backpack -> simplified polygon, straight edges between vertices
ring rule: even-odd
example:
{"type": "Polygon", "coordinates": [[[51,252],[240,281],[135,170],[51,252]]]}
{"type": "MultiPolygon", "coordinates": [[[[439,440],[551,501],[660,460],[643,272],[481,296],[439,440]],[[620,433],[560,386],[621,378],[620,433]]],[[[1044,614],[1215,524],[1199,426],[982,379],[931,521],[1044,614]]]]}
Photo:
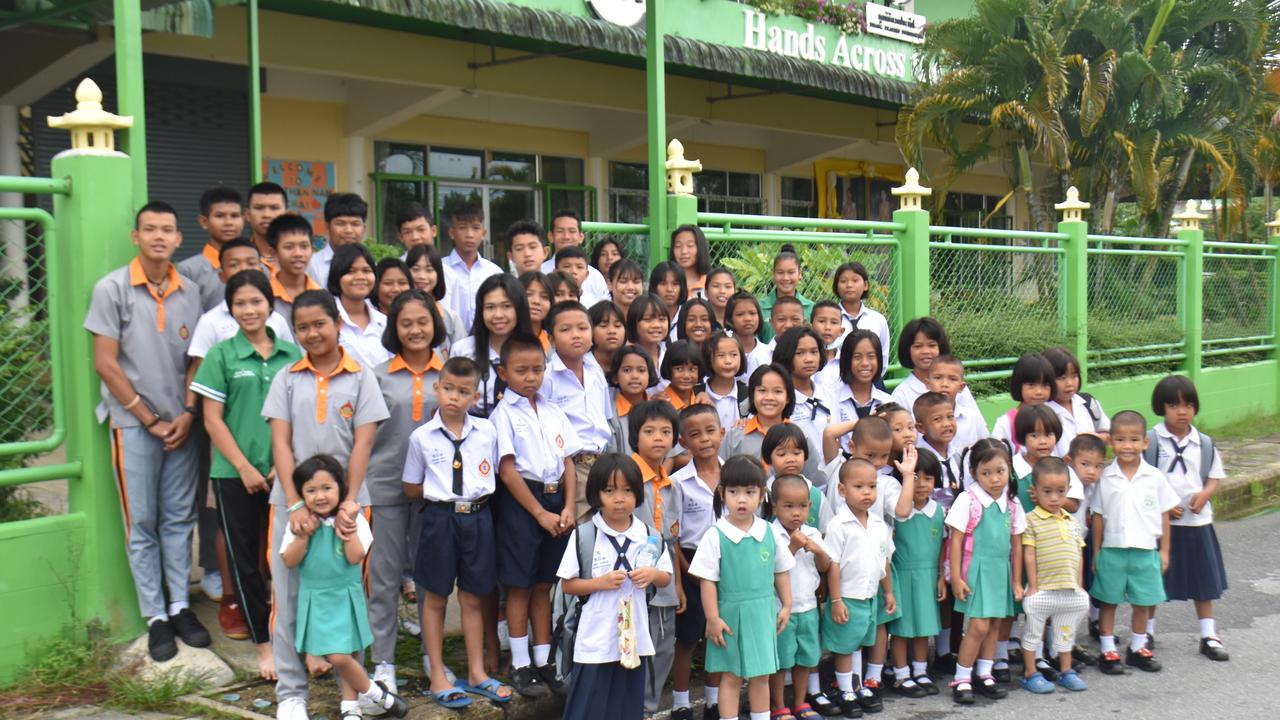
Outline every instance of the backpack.
{"type": "MultiPolygon", "coordinates": [[[[969,495],[969,513],[963,539],[960,577],[967,581],[968,570],[973,549],[973,534],[982,517],[984,508],[971,488],[963,491],[969,495]]],[[[941,559],[945,579],[949,582],[951,578],[950,543],[944,544],[941,559]]],[[[1013,504],[1018,502],[1016,498],[1008,498],[1007,503],[1010,513],[1015,512],[1013,504]]],[[[1011,536],[1015,534],[1011,516],[1010,529],[1011,536]]],[[[1011,553],[1014,551],[1011,546],[1011,553]]]]}
{"type": "Polygon", "coordinates": [[[1095,432],[1102,419],[1098,405],[1094,397],[1090,394],[1082,392],[1075,393],[1082,398],[1085,408],[1089,415],[1094,425],[1095,432]]]}
{"type": "MultiPolygon", "coordinates": [[[[552,631],[550,664],[557,668],[559,676],[567,682],[573,668],[573,655],[582,606],[591,595],[580,596],[564,593],[562,581],[557,583],[552,598],[552,631]]],[[[592,562],[598,531],[593,521],[589,520],[577,526],[576,549],[579,567],[579,579],[592,579],[592,562]]],[[[661,534],[645,523],[647,536],[658,536],[660,552],[667,552],[661,534]]],[[[647,598],[657,591],[651,586],[646,593],[647,598]]]]}
{"type": "Polygon", "coordinates": [[[1011,448],[1011,456],[1019,451],[1021,447],[1016,438],[1015,423],[1018,408],[1016,407],[1006,413],[1009,426],[1010,436],[1007,443],[1011,448]]]}
{"type": "MultiPolygon", "coordinates": [[[[1203,484],[1208,481],[1210,471],[1215,459],[1216,449],[1211,438],[1198,430],[1199,442],[1201,451],[1200,476],[1203,484]]],[[[1143,453],[1143,460],[1163,472],[1167,472],[1159,466],[1160,450],[1160,444],[1157,432],[1153,429],[1148,431],[1148,447],[1143,453]]]]}

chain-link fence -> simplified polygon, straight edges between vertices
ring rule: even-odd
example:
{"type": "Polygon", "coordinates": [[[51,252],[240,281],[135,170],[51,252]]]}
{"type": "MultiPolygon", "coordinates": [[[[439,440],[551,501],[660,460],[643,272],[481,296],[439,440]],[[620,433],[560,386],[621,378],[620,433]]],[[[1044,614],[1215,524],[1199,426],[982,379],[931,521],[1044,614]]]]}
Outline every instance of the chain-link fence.
{"type": "Polygon", "coordinates": [[[930,242],[930,305],[933,316],[946,327],[953,353],[965,362],[969,385],[977,396],[1007,393],[1006,376],[1021,353],[1040,351],[1065,342],[1060,311],[1060,277],[1062,269],[1062,250],[1049,241],[1030,239],[973,238],[951,233],[942,241],[930,242]]]}
{"type": "Polygon", "coordinates": [[[1089,380],[1094,381],[1145,374],[1177,372],[1185,355],[1183,347],[1184,334],[1181,312],[1183,253],[1176,240],[1162,246],[1155,241],[1090,235],[1088,254],[1088,318],[1089,380]]]}
{"type": "Polygon", "coordinates": [[[1267,352],[1246,348],[1275,342],[1272,328],[1273,268],[1276,256],[1259,254],[1270,248],[1235,243],[1230,247],[1216,243],[1204,256],[1203,305],[1203,327],[1204,365],[1228,365],[1264,359],[1267,352]]]}
{"type": "Polygon", "coordinates": [[[647,226],[628,226],[612,223],[600,223],[586,221],[582,223],[584,238],[583,248],[587,251],[589,258],[595,258],[597,247],[606,242],[616,243],[620,257],[634,261],[647,270],[649,259],[649,239],[647,226]]]}
{"type": "MultiPolygon", "coordinates": [[[[0,239],[6,251],[5,273],[0,278],[0,445],[40,439],[51,431],[53,407],[46,267],[40,225],[0,218],[0,239]]],[[[0,522],[23,519],[44,513],[41,503],[33,499],[29,491],[21,488],[0,488],[0,522]]],[[[30,456],[0,456],[0,469],[16,468],[28,463],[30,456]]]]}
{"type": "MultiPolygon", "coordinates": [[[[725,266],[733,272],[739,289],[762,297],[774,292],[773,271],[774,261],[786,243],[792,245],[800,262],[802,275],[796,292],[811,301],[838,300],[834,290],[835,273],[842,264],[858,262],[867,270],[870,287],[864,301],[867,306],[884,314],[892,323],[898,300],[898,294],[893,283],[894,241],[892,236],[873,232],[760,230],[731,228],[727,234],[722,227],[704,227],[710,246],[712,267],[725,266]]],[[[891,331],[890,358],[896,357],[896,338],[891,331]]]]}

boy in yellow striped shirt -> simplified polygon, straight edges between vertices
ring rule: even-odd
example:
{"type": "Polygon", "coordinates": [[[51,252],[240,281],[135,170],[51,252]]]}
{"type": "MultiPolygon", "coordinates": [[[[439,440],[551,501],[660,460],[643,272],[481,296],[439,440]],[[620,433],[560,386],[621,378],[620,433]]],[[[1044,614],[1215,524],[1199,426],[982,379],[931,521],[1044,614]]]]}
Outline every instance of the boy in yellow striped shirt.
{"type": "MultiPolygon", "coordinates": [[[[1045,457],[1036,462],[1032,469],[1034,483],[1030,493],[1036,507],[1027,515],[1027,527],[1022,540],[1026,586],[1023,605],[1027,620],[1021,643],[1025,657],[1030,658],[1041,643],[1046,622],[1051,620],[1053,651],[1059,658],[1061,672],[1056,682],[1068,690],[1080,691],[1088,688],[1072,668],[1072,651],[1075,629],[1088,610],[1089,600],[1082,581],[1082,549],[1085,545],[1081,527],[1064,507],[1069,485],[1069,471],[1064,461],[1055,457],[1045,457]]],[[[1027,662],[1023,682],[1024,688],[1035,693],[1045,694],[1054,692],[1054,686],[1036,667],[1035,663],[1027,662]]]]}

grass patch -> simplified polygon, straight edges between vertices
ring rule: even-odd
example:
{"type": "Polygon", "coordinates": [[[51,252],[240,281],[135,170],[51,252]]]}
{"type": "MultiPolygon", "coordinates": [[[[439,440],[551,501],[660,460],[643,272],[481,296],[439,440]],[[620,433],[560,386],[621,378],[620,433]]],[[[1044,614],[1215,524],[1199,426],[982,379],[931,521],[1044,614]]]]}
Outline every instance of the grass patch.
{"type": "Polygon", "coordinates": [[[1251,439],[1280,433],[1280,415],[1270,415],[1272,416],[1252,417],[1222,426],[1213,428],[1211,435],[1215,440],[1236,440],[1251,439]]]}
{"type": "Polygon", "coordinates": [[[45,651],[13,686],[0,694],[0,707],[13,715],[38,714],[69,706],[98,705],[124,711],[182,712],[196,709],[178,699],[201,689],[205,678],[172,672],[147,681],[140,677],[135,666],[123,666],[118,661],[118,647],[106,641],[100,629],[91,627],[88,639],[65,636],[50,642],[45,651]]]}

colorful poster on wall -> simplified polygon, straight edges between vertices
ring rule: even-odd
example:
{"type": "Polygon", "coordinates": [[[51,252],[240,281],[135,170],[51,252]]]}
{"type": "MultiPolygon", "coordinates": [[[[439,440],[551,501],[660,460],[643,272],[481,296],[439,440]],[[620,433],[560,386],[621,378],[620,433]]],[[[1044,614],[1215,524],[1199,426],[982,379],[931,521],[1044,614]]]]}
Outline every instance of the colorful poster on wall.
{"type": "Polygon", "coordinates": [[[264,163],[264,180],[279,184],[286,190],[289,209],[311,221],[314,233],[318,236],[327,235],[323,212],[324,205],[329,195],[335,190],[336,178],[333,162],[266,159],[264,163]]]}

